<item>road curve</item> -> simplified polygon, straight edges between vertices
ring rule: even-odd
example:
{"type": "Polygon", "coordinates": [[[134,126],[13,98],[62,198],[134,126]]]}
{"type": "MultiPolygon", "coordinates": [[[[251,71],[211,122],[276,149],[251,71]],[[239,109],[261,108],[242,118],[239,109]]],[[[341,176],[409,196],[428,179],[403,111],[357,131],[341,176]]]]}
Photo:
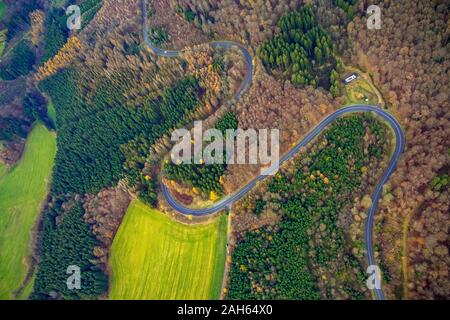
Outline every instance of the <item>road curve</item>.
{"type": "MultiPolygon", "coordinates": [[[[244,57],[246,62],[247,70],[246,78],[243,81],[239,89],[235,95],[235,99],[238,100],[241,98],[242,93],[246,91],[252,83],[253,71],[253,60],[251,55],[247,49],[241,44],[236,42],[224,40],[225,41],[213,41],[207,44],[214,48],[231,49],[236,49],[240,51],[244,57]]],[[[178,57],[181,55],[181,51],[177,50],[165,50],[158,47],[149,39],[147,20],[147,15],[148,9],[146,4],[147,2],[146,0],[142,0],[142,7],[144,25],[143,28],[144,35],[143,36],[145,42],[156,55],[169,58],[178,57]]]]}
{"type": "MultiPolygon", "coordinates": [[[[338,118],[350,113],[372,112],[383,118],[393,130],[396,141],[396,146],[388,166],[376,186],[372,196],[372,206],[369,208],[365,225],[365,236],[366,257],[368,265],[376,265],[374,254],[373,239],[373,232],[374,218],[383,187],[395,169],[398,161],[405,147],[405,138],[400,124],[390,113],[378,107],[369,105],[352,105],[340,109],[331,114],[324,119],[287,153],[279,160],[279,167],[291,158],[303,147],[304,147],[322,132],[325,128],[338,118]]],[[[179,203],[171,194],[166,185],[162,184],[162,192],[168,203],[171,207],[183,214],[188,215],[200,216],[212,214],[230,207],[234,203],[243,197],[261,181],[267,177],[267,173],[274,169],[271,167],[233,194],[225,197],[208,208],[196,209],[186,207],[179,203]]],[[[208,44],[216,48],[232,49],[236,48],[241,51],[245,58],[247,66],[247,75],[235,97],[238,100],[251,84],[253,72],[253,59],[247,49],[238,43],[230,41],[215,41],[208,44]]],[[[157,55],[165,57],[179,57],[182,51],[168,50],[164,50],[156,46],[148,37],[147,14],[146,0],[142,0],[143,7],[144,29],[144,39],[146,43],[152,50],[157,55]]],[[[384,300],[384,295],[381,288],[373,290],[377,300],[384,300]]]]}

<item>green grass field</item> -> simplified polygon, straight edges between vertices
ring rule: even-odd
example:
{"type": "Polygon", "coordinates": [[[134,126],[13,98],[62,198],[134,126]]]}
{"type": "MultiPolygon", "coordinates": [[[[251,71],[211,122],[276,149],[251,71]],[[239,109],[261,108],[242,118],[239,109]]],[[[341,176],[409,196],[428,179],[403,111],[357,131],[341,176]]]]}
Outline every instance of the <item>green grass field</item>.
{"type": "MultiPolygon", "coordinates": [[[[0,300],[16,298],[13,292],[21,287],[28,271],[28,258],[31,253],[31,234],[39,215],[41,207],[47,194],[51,172],[56,151],[56,140],[54,134],[48,131],[41,123],[35,125],[28,138],[23,156],[19,163],[3,176],[0,181],[0,300]]],[[[25,292],[30,292],[30,284],[26,284],[25,292]]],[[[23,294],[18,298],[24,298],[23,294]]]]}
{"type": "Polygon", "coordinates": [[[114,240],[111,252],[110,264],[112,268],[110,299],[130,299],[134,300],[147,299],[157,300],[168,299],[219,299],[226,256],[227,217],[222,215],[209,224],[190,226],[173,221],[168,217],[138,201],[133,201],[130,206],[114,240]]]}

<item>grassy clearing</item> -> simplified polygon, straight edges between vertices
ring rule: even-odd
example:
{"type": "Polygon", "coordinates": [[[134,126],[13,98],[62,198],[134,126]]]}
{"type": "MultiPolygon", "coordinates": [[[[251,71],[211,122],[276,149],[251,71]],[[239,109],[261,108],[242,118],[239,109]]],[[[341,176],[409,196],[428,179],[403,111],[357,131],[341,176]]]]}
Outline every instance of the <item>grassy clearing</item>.
{"type": "Polygon", "coordinates": [[[14,298],[14,292],[22,285],[28,270],[27,260],[31,253],[30,243],[32,230],[38,218],[42,204],[47,194],[53,161],[56,153],[56,141],[55,136],[39,123],[33,129],[29,136],[23,156],[19,163],[0,179],[0,296],[0,300],[14,298]]]}
{"type": "Polygon", "coordinates": [[[219,299],[226,255],[227,218],[224,214],[208,224],[191,226],[181,224],[138,201],[133,201],[130,206],[112,245],[110,264],[112,268],[112,273],[110,299],[219,299]]]}
{"type": "Polygon", "coordinates": [[[361,77],[360,78],[347,85],[344,86],[344,92],[345,100],[344,104],[374,104],[378,103],[377,95],[373,90],[369,83],[361,77]]]}

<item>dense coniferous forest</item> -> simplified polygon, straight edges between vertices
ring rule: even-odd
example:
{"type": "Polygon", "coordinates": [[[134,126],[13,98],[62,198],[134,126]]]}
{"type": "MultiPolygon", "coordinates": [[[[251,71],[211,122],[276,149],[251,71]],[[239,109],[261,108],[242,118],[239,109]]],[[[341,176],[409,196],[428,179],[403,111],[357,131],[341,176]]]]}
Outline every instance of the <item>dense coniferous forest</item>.
{"type": "Polygon", "coordinates": [[[165,169],[166,174],[169,179],[186,183],[208,195],[211,191],[222,194],[223,189],[220,183],[220,177],[225,173],[226,166],[222,164],[190,164],[184,165],[170,164],[166,164],[165,169]]]}
{"type": "Polygon", "coordinates": [[[334,54],[334,50],[331,38],[322,27],[318,24],[311,7],[305,6],[299,11],[293,11],[283,16],[278,23],[282,33],[263,43],[259,49],[259,55],[264,65],[269,72],[278,71],[282,72],[283,77],[290,79],[292,83],[299,85],[304,85],[321,86],[329,89],[331,85],[337,85],[334,83],[330,84],[330,73],[336,65],[334,54]]]}
{"type": "MultiPolygon", "coordinates": [[[[67,22],[67,16],[64,7],[52,7],[47,14],[44,25],[44,51],[40,63],[43,64],[56,55],[66,42],[69,34],[69,31],[66,26],[67,22]]],[[[82,0],[77,2],[78,5],[82,14],[81,19],[81,30],[85,28],[91,21],[102,5],[102,0],[82,0]]]]}
{"type": "Polygon", "coordinates": [[[62,206],[62,201],[55,201],[53,208],[48,209],[44,217],[43,230],[41,242],[40,257],[41,260],[37,272],[32,299],[91,299],[96,298],[107,290],[108,285],[107,278],[99,268],[92,263],[95,258],[93,254],[94,247],[97,243],[96,239],[91,235],[90,228],[83,220],[84,211],[80,202],[73,203],[71,208],[66,210],[62,206]],[[81,274],[81,288],[78,290],[70,290],[67,285],[67,280],[69,275],[67,272],[68,266],[79,266],[81,274]]]}
{"type": "Polygon", "coordinates": [[[221,131],[225,138],[226,132],[226,130],[234,130],[238,129],[238,119],[235,113],[233,112],[226,112],[217,122],[215,126],[216,128],[217,129],[221,131]]]}
{"type": "MultiPolygon", "coordinates": [[[[365,297],[365,274],[358,260],[349,249],[344,231],[338,217],[340,212],[351,203],[351,196],[358,191],[362,181],[362,172],[367,171],[367,165],[378,158],[367,150],[375,154],[383,151],[386,143],[386,127],[369,115],[353,115],[338,120],[325,131],[308,153],[303,154],[295,161],[294,170],[278,173],[268,183],[268,189],[262,192],[262,199],[267,198],[264,193],[276,195],[270,204],[273,208],[275,202],[281,209],[281,221],[273,225],[245,233],[233,250],[228,298],[233,299],[311,299],[344,297],[354,299],[361,299],[365,297]],[[364,135],[374,136],[370,143],[364,142],[364,135]],[[322,275],[326,277],[327,281],[323,281],[322,275]],[[320,283],[325,282],[325,287],[320,283]]],[[[266,205],[260,199],[255,208],[256,215],[266,205]]]]}
{"type": "MultiPolygon", "coordinates": [[[[351,63],[361,66],[371,74],[385,97],[390,108],[402,124],[405,132],[407,146],[400,162],[390,180],[390,189],[381,200],[377,216],[384,223],[378,231],[380,254],[391,274],[392,281],[384,286],[385,296],[394,299],[448,299],[450,295],[450,279],[448,275],[450,257],[448,249],[449,238],[448,234],[450,197],[447,189],[439,191],[432,189],[432,182],[435,177],[448,172],[450,156],[449,131],[449,93],[450,79],[448,72],[450,64],[448,27],[450,2],[446,0],[434,1],[401,0],[382,2],[382,30],[371,30],[366,27],[367,20],[364,14],[355,17],[346,30],[342,43],[348,45],[346,55],[351,63]],[[400,257],[406,264],[399,263],[400,257]]],[[[366,1],[357,3],[362,12],[372,3],[366,1]]]]}
{"type": "Polygon", "coordinates": [[[35,62],[35,54],[31,47],[31,43],[26,40],[22,40],[17,44],[15,45],[10,54],[1,64],[0,73],[0,78],[7,80],[13,80],[18,77],[27,75],[31,71],[33,66],[35,62]]]}
{"type": "MultiPolygon", "coordinates": [[[[380,256],[391,275],[392,282],[384,284],[384,294],[390,299],[430,299],[450,296],[448,240],[448,210],[450,202],[447,190],[434,190],[431,183],[434,178],[448,172],[449,128],[448,105],[449,69],[448,26],[450,4],[448,0],[425,1],[418,0],[378,1],[317,0],[310,3],[317,19],[332,37],[335,49],[346,66],[356,67],[371,78],[385,100],[387,109],[400,121],[406,134],[407,148],[388,184],[376,216],[382,226],[374,231],[379,238],[380,256]],[[381,30],[367,29],[367,21],[369,15],[366,10],[372,3],[380,6],[382,13],[381,30]],[[400,259],[408,264],[399,263],[400,259]]],[[[282,84],[265,75],[260,79],[256,79],[249,93],[252,98],[239,104],[241,125],[277,126],[287,133],[281,144],[287,148],[305,132],[298,128],[311,128],[316,121],[303,122],[304,115],[308,113],[309,119],[322,118],[317,107],[327,106],[329,111],[336,106],[321,95],[322,91],[300,86],[292,87],[286,83],[282,84]],[[278,112],[279,106],[283,106],[283,112],[278,112]]],[[[174,4],[193,11],[200,21],[206,22],[206,14],[214,17],[215,24],[202,23],[202,30],[219,38],[231,38],[254,48],[281,33],[275,25],[286,12],[298,10],[304,1],[294,0],[273,1],[257,0],[220,0],[173,0],[174,4]]],[[[225,189],[235,190],[243,176],[252,177],[256,172],[249,173],[247,168],[235,172],[231,179],[225,178],[225,189]]]]}
{"type": "Polygon", "coordinates": [[[135,137],[142,135],[151,143],[176,126],[182,124],[188,114],[196,109],[200,100],[198,83],[193,77],[180,80],[173,88],[168,88],[157,101],[147,100],[143,106],[133,108],[125,106],[125,93],[128,83],[126,71],[120,71],[111,78],[100,79],[89,99],[84,98],[76,80],[76,71],[69,69],[44,80],[39,86],[53,99],[57,113],[58,143],[58,151],[56,159],[52,189],[55,194],[78,193],[90,193],[95,192],[116,182],[123,176],[124,155],[120,151],[120,146],[127,143],[135,137]]]}
{"type": "Polygon", "coordinates": [[[64,45],[67,39],[68,35],[68,31],[65,26],[67,18],[63,9],[59,8],[52,8],[47,15],[45,20],[44,27],[44,50],[43,55],[41,59],[41,63],[43,64],[57,54],[57,53],[64,45]]]}

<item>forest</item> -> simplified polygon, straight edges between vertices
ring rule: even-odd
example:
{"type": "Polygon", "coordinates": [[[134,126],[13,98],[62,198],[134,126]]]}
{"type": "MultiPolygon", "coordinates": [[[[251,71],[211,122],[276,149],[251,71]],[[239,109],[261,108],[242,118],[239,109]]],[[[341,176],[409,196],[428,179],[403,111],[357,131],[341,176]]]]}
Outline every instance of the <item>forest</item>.
{"type": "Polygon", "coordinates": [[[27,75],[31,70],[35,62],[35,54],[31,47],[31,43],[26,40],[22,40],[14,46],[11,52],[1,63],[0,78],[4,80],[13,80],[21,76],[27,75]]]}
{"type": "Polygon", "coordinates": [[[98,241],[91,235],[89,226],[83,219],[84,211],[80,202],[75,201],[69,205],[63,205],[62,200],[56,200],[53,204],[54,206],[48,209],[44,216],[43,227],[40,250],[40,262],[34,285],[34,289],[31,299],[89,299],[96,298],[107,290],[108,284],[108,280],[104,273],[97,266],[92,263],[94,259],[93,250],[98,241]],[[67,276],[67,268],[72,265],[79,266],[81,273],[81,288],[78,290],[70,290],[66,284],[67,276]]]}
{"type": "MultiPolygon", "coordinates": [[[[322,118],[341,105],[339,83],[342,72],[339,62],[357,68],[371,79],[386,101],[386,109],[400,121],[406,136],[407,146],[394,174],[386,185],[376,216],[374,238],[378,262],[383,271],[383,289],[388,299],[440,299],[450,297],[448,237],[449,114],[448,0],[418,0],[378,1],[383,13],[382,30],[370,30],[366,28],[368,0],[341,0],[304,2],[299,0],[268,1],[262,0],[159,0],[151,2],[149,29],[168,48],[184,48],[214,40],[235,40],[246,46],[255,58],[255,74],[249,91],[231,107],[235,116],[215,124],[217,128],[231,126],[237,122],[241,128],[280,128],[281,152],[285,152],[322,118]]],[[[64,247],[65,242],[56,244],[55,239],[66,239],[70,224],[87,237],[74,245],[62,259],[69,262],[78,250],[87,269],[92,270],[92,292],[82,292],[83,297],[93,298],[104,293],[104,276],[97,268],[107,273],[108,250],[131,197],[137,195],[152,206],[158,205],[158,167],[170,144],[166,134],[173,128],[211,115],[222,102],[217,96],[232,81],[229,76],[221,87],[220,73],[205,73],[218,59],[209,52],[201,56],[185,49],[182,59],[158,59],[142,44],[140,0],[77,1],[83,8],[83,30],[69,35],[64,27],[63,11],[55,6],[44,7],[41,0],[6,0],[8,7],[5,17],[0,23],[0,33],[5,32],[6,45],[0,66],[0,160],[12,166],[20,157],[21,149],[34,120],[39,119],[51,126],[45,111],[46,99],[50,97],[57,110],[58,153],[49,207],[45,209],[44,222],[50,234],[42,244],[64,247]],[[70,46],[69,38],[81,46],[70,46]]],[[[344,155],[355,152],[353,160],[362,172],[350,171],[330,143],[311,147],[313,157],[300,156],[267,185],[234,208],[233,226],[239,241],[233,254],[229,298],[369,298],[360,281],[365,252],[362,236],[365,209],[371,202],[361,189],[370,189],[383,166],[386,147],[381,147],[384,129],[368,118],[356,119],[338,122],[319,141],[332,141],[341,137],[350,142],[340,147],[344,155]],[[364,145],[353,145],[352,136],[363,137],[364,145]],[[291,275],[294,269],[302,275],[301,279],[291,275]],[[375,165],[367,167],[368,158],[375,165]]],[[[212,168],[175,173],[171,178],[204,188],[201,192],[231,193],[259,172],[259,167],[230,165],[225,170],[212,168]]],[[[38,274],[36,297],[55,298],[76,298],[55,285],[61,275],[51,268],[48,256],[41,263],[56,275],[38,274]]],[[[245,69],[236,62],[235,75],[245,75],[245,69]]],[[[238,58],[231,56],[225,57],[225,63],[238,58]]],[[[43,247],[43,257],[50,251],[43,247]]]]}
{"type": "MultiPolygon", "coordinates": [[[[181,125],[191,117],[195,117],[205,93],[195,77],[183,74],[177,61],[157,60],[139,45],[139,33],[130,31],[130,20],[122,20],[125,11],[118,12],[120,19],[112,20],[110,14],[118,8],[107,1],[94,19],[79,35],[71,37],[38,71],[39,88],[52,100],[56,110],[56,124],[58,135],[58,150],[52,182],[50,209],[44,213],[47,224],[42,233],[42,261],[39,268],[51,275],[38,274],[33,298],[58,299],[99,298],[107,289],[108,251],[129,202],[129,189],[136,187],[135,192],[148,203],[155,204],[154,181],[147,181],[142,174],[144,164],[139,155],[142,151],[146,157],[150,146],[175,126],[181,125]],[[76,218],[77,233],[90,239],[85,241],[75,238],[68,252],[77,251],[88,257],[88,264],[82,264],[89,274],[84,285],[91,287],[74,293],[68,293],[66,289],[59,287],[59,270],[52,269],[53,262],[47,255],[46,246],[51,245],[61,251],[66,251],[64,244],[55,243],[57,239],[65,236],[59,216],[76,218]],[[114,28],[107,28],[105,33],[95,33],[105,27],[105,22],[114,22],[114,28]],[[68,209],[72,204],[73,198],[77,199],[76,209],[68,209]],[[57,228],[51,225],[56,215],[57,228]],[[123,21],[122,25],[116,25],[116,21],[123,21]],[[99,61],[105,61],[107,67],[103,66],[99,61]],[[79,194],[91,193],[80,198],[79,194]]],[[[135,11],[125,1],[121,6],[130,10],[130,17],[135,16],[135,11]]],[[[68,258],[60,257],[62,263],[67,264],[68,258]]],[[[135,21],[133,28],[141,21],[135,21]]]]}
{"type": "Polygon", "coordinates": [[[44,41],[44,51],[41,59],[41,63],[44,63],[50,59],[57,54],[59,50],[63,47],[68,37],[68,30],[64,26],[66,23],[66,19],[65,11],[61,8],[52,8],[46,16],[44,23],[44,29],[45,31],[43,35],[44,41]]]}
{"type": "Polygon", "coordinates": [[[309,150],[298,156],[290,166],[270,179],[265,187],[257,191],[253,198],[254,203],[251,207],[254,214],[261,215],[266,210],[276,210],[280,216],[280,221],[267,226],[239,234],[237,243],[233,251],[228,295],[230,299],[364,299],[368,294],[365,285],[365,274],[360,260],[352,254],[353,241],[349,238],[340,214],[351,204],[351,196],[363,190],[364,180],[371,163],[381,161],[375,154],[384,154],[387,140],[387,131],[384,125],[369,114],[340,118],[323,133],[309,150]]]}
{"type": "Polygon", "coordinates": [[[331,38],[318,23],[310,6],[303,6],[299,12],[295,11],[288,13],[281,18],[278,24],[282,33],[263,43],[258,50],[258,52],[263,64],[270,73],[280,71],[282,76],[291,80],[292,83],[299,85],[311,85],[315,87],[320,86],[328,89],[332,86],[337,86],[339,81],[337,78],[331,78],[331,73],[335,72],[336,63],[333,50],[334,50],[331,38]]]}
{"type": "MultiPolygon", "coordinates": [[[[445,174],[449,159],[449,128],[448,106],[449,69],[448,39],[449,1],[422,1],[418,0],[382,1],[376,2],[382,10],[383,21],[381,30],[367,30],[367,7],[374,3],[366,0],[354,1],[327,1],[321,0],[310,3],[316,18],[331,37],[336,51],[345,64],[357,67],[368,74],[386,99],[388,110],[393,113],[403,126],[406,134],[407,147],[403,156],[388,184],[377,213],[376,237],[379,241],[380,257],[391,275],[392,281],[384,286],[384,293],[388,299],[449,297],[450,287],[448,273],[450,261],[448,250],[441,250],[448,242],[448,218],[449,198],[447,193],[432,188],[431,181],[437,176],[445,174]],[[399,263],[402,258],[408,260],[406,266],[399,263]],[[408,228],[405,237],[404,225],[408,228]]],[[[321,116],[318,109],[329,110],[336,107],[321,91],[281,84],[270,77],[260,74],[256,71],[255,80],[248,97],[238,104],[240,126],[268,127],[272,125],[282,129],[282,147],[286,148],[321,116]],[[283,105],[283,112],[279,112],[279,105],[283,105]]],[[[174,4],[193,11],[202,21],[206,22],[205,12],[214,18],[215,24],[202,23],[202,30],[219,38],[231,38],[255,48],[280,34],[277,23],[286,12],[299,10],[301,1],[237,1],[229,0],[218,1],[172,0],[174,4]]],[[[258,170],[233,167],[224,177],[226,190],[234,190],[244,180],[248,181],[258,170]]],[[[261,224],[255,220],[250,220],[254,224],[261,224]]]]}
{"type": "MultiPolygon", "coordinates": [[[[66,13],[64,7],[52,7],[46,16],[44,24],[44,48],[41,60],[41,65],[57,54],[59,50],[63,47],[66,42],[69,35],[69,31],[66,27],[67,19],[66,13]]],[[[102,5],[102,0],[79,0],[76,2],[79,6],[82,14],[81,21],[82,23],[81,30],[88,25],[102,5]]]]}
{"type": "MultiPolygon", "coordinates": [[[[21,148],[33,122],[38,119],[42,120],[50,129],[54,129],[54,125],[49,120],[46,114],[46,108],[47,100],[40,94],[31,78],[35,77],[34,70],[55,56],[61,60],[58,54],[65,44],[68,36],[65,11],[60,7],[52,6],[46,11],[46,4],[42,1],[19,1],[8,3],[6,13],[0,24],[0,28],[2,36],[2,50],[4,54],[0,62],[0,78],[5,81],[1,82],[2,92],[2,97],[0,101],[3,111],[0,117],[1,139],[6,147],[2,158],[18,158],[21,148]]],[[[102,1],[94,0],[82,0],[78,2],[84,12],[83,19],[86,25],[91,21],[95,14],[101,7],[102,1]]],[[[50,68],[55,65],[48,64],[50,68]]]]}
{"type": "MultiPolygon", "coordinates": [[[[377,214],[382,224],[376,233],[381,257],[393,278],[384,288],[387,298],[432,299],[450,297],[450,284],[448,274],[450,259],[448,251],[449,236],[448,232],[450,199],[447,190],[434,190],[431,183],[436,176],[448,174],[449,154],[449,84],[448,70],[450,63],[448,47],[449,43],[449,0],[439,1],[402,0],[393,2],[382,1],[383,22],[381,30],[374,31],[366,28],[366,17],[357,13],[344,34],[336,34],[344,53],[345,59],[367,70],[386,98],[390,109],[404,126],[407,144],[403,157],[389,182],[389,188],[381,202],[377,214]],[[403,258],[406,264],[398,263],[403,258]]],[[[361,1],[355,6],[361,12],[370,5],[369,1],[361,1]]]]}
{"type": "Polygon", "coordinates": [[[124,155],[120,153],[120,146],[139,136],[143,135],[150,144],[173,128],[181,124],[189,113],[195,111],[201,98],[198,84],[194,78],[181,79],[173,88],[166,89],[158,100],[148,100],[139,108],[133,108],[125,106],[125,93],[129,84],[127,72],[120,70],[111,77],[100,79],[89,99],[83,99],[82,90],[76,83],[77,76],[75,70],[68,69],[40,82],[40,88],[50,96],[55,105],[57,113],[58,143],[58,153],[56,158],[52,189],[55,194],[78,193],[94,193],[117,182],[123,175],[124,155]]]}
{"type": "Polygon", "coordinates": [[[39,0],[21,0],[17,1],[18,5],[13,7],[13,14],[10,15],[8,20],[0,22],[0,25],[8,30],[7,33],[7,41],[11,40],[15,37],[29,28],[31,22],[30,17],[30,13],[35,10],[42,9],[42,6],[39,0]]]}
{"type": "MultiPolygon", "coordinates": [[[[164,168],[166,177],[171,180],[175,180],[179,182],[186,183],[191,187],[205,194],[207,199],[211,194],[211,193],[219,195],[223,194],[223,187],[221,181],[223,174],[227,168],[227,164],[175,164],[171,162],[165,164],[164,168]]],[[[227,112],[215,123],[215,128],[221,131],[224,135],[227,129],[236,130],[238,127],[238,120],[236,114],[232,112],[227,112]]],[[[224,150],[224,160],[226,155],[226,150],[224,150]]]]}

